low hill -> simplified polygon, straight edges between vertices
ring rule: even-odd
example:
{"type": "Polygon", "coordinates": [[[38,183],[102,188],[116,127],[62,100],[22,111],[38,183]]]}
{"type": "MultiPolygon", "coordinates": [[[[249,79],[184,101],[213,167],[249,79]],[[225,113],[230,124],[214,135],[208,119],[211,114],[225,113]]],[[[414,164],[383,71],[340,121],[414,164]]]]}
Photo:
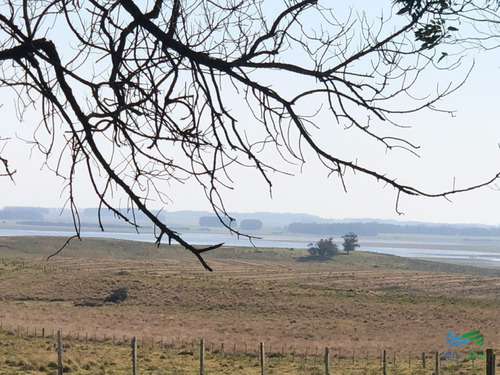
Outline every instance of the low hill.
{"type": "MultiPolygon", "coordinates": [[[[158,259],[193,260],[193,256],[179,245],[162,245],[158,247],[153,243],[142,242],[113,239],[100,239],[86,238],[82,240],[73,239],[68,244],[53,260],[60,258],[81,258],[104,259],[153,260],[158,259]]],[[[355,251],[348,255],[342,254],[335,257],[327,262],[339,267],[408,270],[469,274],[491,276],[500,276],[499,270],[449,264],[431,261],[427,261],[396,256],[362,251],[355,251]]],[[[65,244],[68,238],[60,237],[0,237],[0,258],[41,258],[45,259],[54,254],[65,244]]],[[[206,255],[208,261],[213,261],[225,259],[282,262],[301,262],[307,254],[306,250],[300,249],[260,248],[224,246],[206,255]]]]}

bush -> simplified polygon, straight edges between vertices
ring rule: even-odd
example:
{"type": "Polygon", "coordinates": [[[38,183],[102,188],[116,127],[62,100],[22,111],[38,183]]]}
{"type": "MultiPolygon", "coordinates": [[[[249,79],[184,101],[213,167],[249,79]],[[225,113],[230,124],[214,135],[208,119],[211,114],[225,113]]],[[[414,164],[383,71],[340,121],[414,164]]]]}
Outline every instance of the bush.
{"type": "Polygon", "coordinates": [[[128,298],[128,293],[126,288],[119,288],[114,290],[113,290],[111,294],[104,299],[104,302],[120,303],[128,298]]]}
{"type": "Polygon", "coordinates": [[[316,256],[324,258],[330,258],[338,254],[338,246],[334,243],[332,238],[327,239],[322,239],[318,241],[315,245],[309,244],[308,252],[313,256],[316,256]]]}

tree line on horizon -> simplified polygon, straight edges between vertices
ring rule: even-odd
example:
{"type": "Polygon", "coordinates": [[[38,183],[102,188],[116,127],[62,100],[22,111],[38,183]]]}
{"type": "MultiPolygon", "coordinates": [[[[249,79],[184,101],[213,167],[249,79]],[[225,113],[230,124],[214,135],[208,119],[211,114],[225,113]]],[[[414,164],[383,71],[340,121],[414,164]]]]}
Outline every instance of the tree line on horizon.
{"type": "MultiPolygon", "coordinates": [[[[453,224],[446,225],[442,224],[396,224],[375,222],[309,223],[295,222],[284,227],[287,232],[301,234],[310,234],[328,236],[339,236],[345,233],[354,232],[361,236],[375,236],[379,234],[407,234],[436,235],[490,237],[500,236],[500,227],[492,226],[480,226],[453,224]]],[[[54,218],[48,222],[45,216],[49,213],[49,209],[44,207],[27,207],[7,206],[0,210],[0,220],[21,220],[20,224],[48,225],[54,218]]],[[[231,225],[242,230],[261,230],[266,224],[262,220],[245,218],[238,223],[235,219],[231,225]]],[[[216,215],[198,217],[198,223],[200,227],[223,227],[224,225],[216,215]]],[[[97,208],[82,209],[82,217],[90,217],[97,214],[97,208]]],[[[108,220],[114,217],[113,212],[104,210],[101,213],[101,218],[108,220]]],[[[146,221],[145,216],[138,212],[137,221],[146,221]]],[[[166,213],[157,210],[157,215],[161,216],[166,213]]],[[[58,221],[56,225],[61,225],[62,221],[58,221]]],[[[81,223],[83,227],[89,223],[81,223]]],[[[226,224],[230,224],[227,219],[226,224]]],[[[109,227],[109,222],[105,225],[109,227]]]]}
{"type": "MultiPolygon", "coordinates": [[[[233,220],[231,223],[227,218],[222,218],[222,222],[217,216],[203,216],[199,218],[199,227],[223,227],[224,225],[229,226],[237,227],[238,225],[237,220],[233,220]]],[[[239,228],[243,230],[258,230],[262,229],[263,223],[261,220],[255,219],[243,219],[239,224],[239,228]]]]}

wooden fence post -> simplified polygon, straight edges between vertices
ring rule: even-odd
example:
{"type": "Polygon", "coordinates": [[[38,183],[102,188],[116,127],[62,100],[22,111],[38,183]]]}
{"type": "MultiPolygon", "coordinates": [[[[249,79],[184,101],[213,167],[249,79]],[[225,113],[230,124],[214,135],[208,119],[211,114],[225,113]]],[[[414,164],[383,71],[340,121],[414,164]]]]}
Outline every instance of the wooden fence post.
{"type": "Polygon", "coordinates": [[[329,347],[325,347],[324,357],[325,371],[325,375],[329,375],[330,372],[329,371],[330,366],[329,359],[329,347]]]}
{"type": "Polygon", "coordinates": [[[383,375],[387,375],[387,360],[386,351],[384,348],[383,353],[382,357],[383,356],[382,360],[383,364],[383,375]]]}
{"type": "Polygon", "coordinates": [[[131,343],[132,353],[132,365],[133,375],[137,375],[137,341],[135,335],[132,339],[131,343]]]}
{"type": "Polygon", "coordinates": [[[265,356],[264,343],[262,342],[260,342],[259,348],[259,352],[261,368],[261,375],[265,375],[265,356]]]}
{"type": "Polygon", "coordinates": [[[200,339],[200,375],[204,375],[204,354],[205,350],[204,343],[204,339],[200,339]]]}
{"type": "Polygon", "coordinates": [[[425,369],[426,367],[426,356],[425,352],[422,352],[422,368],[425,369]]]}
{"type": "Polygon", "coordinates": [[[63,375],[62,355],[62,347],[61,334],[61,330],[58,330],[57,333],[57,345],[58,365],[58,375],[63,375]]]}
{"type": "Polygon", "coordinates": [[[439,354],[437,351],[435,354],[435,375],[439,375],[439,354]]]}
{"type": "Polygon", "coordinates": [[[493,351],[493,349],[487,349],[486,352],[486,375],[495,375],[495,355],[493,351]]]}

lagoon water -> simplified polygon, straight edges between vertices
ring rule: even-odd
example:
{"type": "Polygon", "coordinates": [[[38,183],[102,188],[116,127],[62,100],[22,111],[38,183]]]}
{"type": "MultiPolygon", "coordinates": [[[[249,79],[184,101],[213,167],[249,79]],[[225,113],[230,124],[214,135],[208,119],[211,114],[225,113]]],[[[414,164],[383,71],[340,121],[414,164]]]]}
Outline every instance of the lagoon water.
{"type": "MultiPolygon", "coordinates": [[[[363,238],[359,238],[362,250],[411,258],[451,260],[459,261],[467,260],[473,266],[476,260],[479,266],[485,266],[486,261],[488,267],[500,268],[500,247],[492,250],[490,245],[488,251],[481,250],[481,246],[470,245],[470,249],[463,250],[463,244],[459,250],[439,249],[443,243],[435,244],[428,242],[422,248],[408,247],[398,247],[398,242],[394,241],[389,248],[383,245],[377,246],[376,241],[369,239],[371,246],[363,246],[363,238]]],[[[267,235],[260,239],[253,239],[251,243],[247,238],[241,237],[239,238],[235,235],[216,233],[183,233],[183,238],[190,243],[200,245],[223,243],[230,246],[248,246],[286,248],[307,248],[308,244],[317,241],[318,236],[310,235],[267,235]]],[[[152,233],[93,232],[82,232],[82,237],[93,238],[109,238],[149,242],[156,241],[152,233]]],[[[0,229],[0,237],[5,236],[47,236],[70,237],[75,233],[68,231],[47,231],[4,229],[0,229]]],[[[449,248],[454,244],[447,244],[449,248]]]]}
{"type": "MultiPolygon", "coordinates": [[[[187,241],[195,245],[204,245],[222,243],[229,246],[249,246],[287,248],[306,248],[309,243],[317,241],[317,236],[303,236],[299,237],[287,236],[278,236],[274,235],[259,239],[256,238],[251,241],[244,237],[239,238],[235,235],[216,233],[188,233],[182,233],[182,237],[187,241]]],[[[119,232],[88,232],[82,231],[82,237],[93,238],[109,238],[138,241],[150,242],[154,242],[156,237],[151,233],[119,232]]],[[[46,236],[69,237],[73,236],[75,232],[67,231],[46,231],[28,230],[0,229],[0,237],[5,236],[46,236]]]]}
{"type": "Polygon", "coordinates": [[[367,247],[363,247],[363,250],[374,252],[394,255],[413,258],[418,258],[422,259],[426,258],[447,259],[492,260],[490,261],[500,262],[500,249],[496,252],[483,252],[480,250],[445,250],[437,249],[399,248],[389,248],[367,247]]]}

